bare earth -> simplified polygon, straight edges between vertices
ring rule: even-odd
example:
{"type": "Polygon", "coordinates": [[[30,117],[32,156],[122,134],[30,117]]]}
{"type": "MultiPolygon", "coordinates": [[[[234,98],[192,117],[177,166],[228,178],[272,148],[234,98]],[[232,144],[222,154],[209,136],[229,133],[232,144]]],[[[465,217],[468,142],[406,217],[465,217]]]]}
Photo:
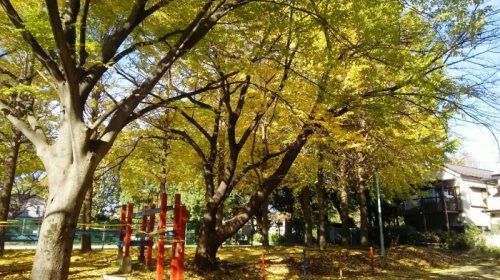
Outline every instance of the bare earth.
{"type": "MultiPolygon", "coordinates": [[[[367,250],[332,247],[325,252],[319,252],[312,249],[308,251],[307,256],[308,275],[305,279],[338,279],[341,272],[344,279],[500,279],[500,260],[486,257],[474,252],[453,252],[422,247],[404,246],[397,246],[389,250],[384,266],[380,257],[374,258],[375,276],[371,274],[371,260],[367,250]]],[[[194,248],[187,248],[187,260],[186,279],[260,279],[262,253],[265,253],[265,263],[266,279],[303,279],[303,270],[302,247],[274,247],[266,251],[261,247],[225,247],[220,250],[219,255],[221,262],[220,270],[213,272],[195,273],[190,266],[194,252],[194,248]]],[[[105,249],[104,251],[96,250],[92,253],[82,254],[76,251],[73,256],[70,274],[70,279],[101,279],[103,274],[119,276],[116,260],[116,250],[105,249]]],[[[28,279],[34,253],[32,250],[17,250],[8,252],[5,256],[0,259],[0,279],[28,279]]],[[[121,275],[133,279],[155,279],[155,273],[139,264],[134,263],[134,272],[129,275],[121,275]]],[[[132,258],[137,259],[137,252],[132,250],[132,258]]],[[[168,279],[168,264],[166,264],[167,278],[168,279]]]]}

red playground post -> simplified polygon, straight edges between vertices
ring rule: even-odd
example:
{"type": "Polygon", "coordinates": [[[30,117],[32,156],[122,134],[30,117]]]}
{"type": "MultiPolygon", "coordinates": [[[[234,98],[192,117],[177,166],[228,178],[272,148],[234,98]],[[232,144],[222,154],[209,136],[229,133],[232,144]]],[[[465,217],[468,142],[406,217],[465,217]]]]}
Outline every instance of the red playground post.
{"type": "MultiPolygon", "coordinates": [[[[150,235],[148,238],[148,245],[146,253],[146,265],[147,267],[151,266],[152,262],[152,253],[153,245],[154,241],[153,236],[150,235]]],[[[154,231],[155,218],[155,214],[153,212],[149,217],[148,232],[150,233],[154,231]]],[[[155,203],[154,205],[153,203],[150,208],[151,209],[155,209],[156,207],[155,203]]]]}
{"type": "Polygon", "coordinates": [[[263,251],[261,258],[261,264],[260,279],[266,279],[266,273],[267,275],[265,258],[265,254],[263,251]]]}
{"type": "MultiPolygon", "coordinates": [[[[125,233],[126,214],[127,210],[126,205],[122,205],[121,208],[120,220],[119,231],[119,241],[122,242],[124,241],[125,233]]],[[[117,258],[120,263],[123,257],[123,245],[120,243],[118,246],[118,256],[117,258]]]]}
{"type": "Polygon", "coordinates": [[[370,251],[371,265],[371,274],[373,275],[375,274],[374,269],[374,247],[370,247],[370,251]]]}
{"type": "Polygon", "coordinates": [[[166,222],[167,200],[167,193],[161,193],[160,198],[160,218],[158,228],[158,242],[157,265],[156,269],[157,273],[157,280],[163,280],[164,268],[164,254],[165,238],[166,222]]]}
{"type": "Polygon", "coordinates": [[[120,270],[123,273],[130,273],[131,271],[131,264],[130,251],[132,232],[132,225],[133,213],[134,205],[133,203],[129,203],[127,209],[127,217],[125,234],[124,243],[124,248],[125,246],[124,252],[123,261],[122,259],[120,270]]]}
{"type": "Polygon", "coordinates": [[[160,193],[160,204],[157,209],[155,203],[148,207],[146,206],[142,207],[142,211],[134,214],[134,204],[130,203],[121,207],[120,226],[120,240],[118,244],[118,252],[122,257],[120,263],[120,273],[130,273],[132,269],[130,253],[130,247],[135,246],[139,246],[139,261],[145,263],[148,268],[152,265],[152,254],[154,242],[154,236],[158,235],[156,267],[157,280],[164,280],[165,251],[165,245],[172,232],[173,234],[172,247],[170,279],[179,280],[184,280],[184,256],[186,232],[187,214],[186,206],[181,205],[181,197],[178,193],[174,197],[174,207],[167,206],[167,193],[160,193]],[[139,240],[132,241],[133,221],[134,218],[141,219],[139,240]],[[167,230],[167,211],[173,210],[173,232],[167,230]],[[159,221],[157,229],[155,231],[155,214],[159,214],[159,221]]]}
{"type": "Polygon", "coordinates": [[[173,222],[174,238],[172,246],[171,269],[171,280],[180,280],[184,279],[184,242],[185,238],[186,216],[186,207],[180,205],[181,196],[176,193],[174,201],[174,218],[173,222]]]}

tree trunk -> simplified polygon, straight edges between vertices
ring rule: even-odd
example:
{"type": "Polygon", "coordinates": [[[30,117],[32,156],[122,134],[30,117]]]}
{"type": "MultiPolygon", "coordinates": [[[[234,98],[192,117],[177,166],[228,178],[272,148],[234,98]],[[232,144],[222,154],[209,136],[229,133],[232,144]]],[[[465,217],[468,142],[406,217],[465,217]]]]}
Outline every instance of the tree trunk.
{"type": "Polygon", "coordinates": [[[326,235],[327,227],[326,223],[327,221],[327,214],[325,194],[325,188],[324,171],[321,165],[323,162],[323,155],[320,151],[319,157],[319,161],[320,165],[318,166],[317,173],[317,183],[316,185],[318,197],[318,243],[320,250],[325,250],[327,241],[326,235]]]}
{"type": "MultiPolygon", "coordinates": [[[[14,182],[17,165],[18,157],[19,152],[21,144],[21,134],[16,130],[14,130],[14,136],[12,140],[12,144],[9,155],[5,159],[4,166],[3,183],[3,187],[0,191],[0,221],[7,221],[10,205],[11,195],[14,182]]],[[[0,237],[3,237],[5,234],[6,227],[0,225],[0,237]]],[[[4,242],[0,242],[0,256],[4,255],[4,242]]]]}
{"type": "Polygon", "coordinates": [[[368,227],[368,212],[367,205],[366,188],[365,169],[361,165],[358,169],[358,189],[357,191],[358,195],[358,199],[360,211],[360,241],[361,245],[365,246],[369,244],[368,227]]]}
{"type": "Polygon", "coordinates": [[[343,183],[340,187],[340,203],[341,211],[342,233],[342,244],[344,245],[348,245],[350,240],[349,231],[349,217],[348,192],[347,188],[348,188],[347,184],[343,183]]]}
{"type": "MultiPolygon", "coordinates": [[[[83,203],[83,206],[81,216],[81,220],[83,224],[90,224],[92,219],[92,204],[93,190],[93,186],[91,185],[88,189],[86,193],[85,199],[83,203]]],[[[89,233],[85,233],[87,234],[82,234],[81,241],[81,252],[89,252],[93,249],[91,247],[92,243],[91,238],[91,234],[89,233]]],[[[88,226],[83,226],[84,229],[88,228],[88,226]]]]}
{"type": "Polygon", "coordinates": [[[323,188],[318,187],[317,194],[318,192],[318,243],[320,250],[325,250],[327,241],[326,234],[327,229],[326,220],[326,209],[325,196],[325,192],[323,188]]]}
{"type": "Polygon", "coordinates": [[[269,204],[267,197],[263,202],[261,206],[261,226],[262,244],[265,248],[270,246],[269,241],[269,229],[270,225],[268,213],[269,212],[268,208],[269,204]]]}
{"type": "Polygon", "coordinates": [[[59,177],[49,171],[49,177],[56,177],[58,184],[49,178],[49,184],[50,188],[44,218],[41,226],[34,263],[32,270],[31,279],[63,280],[68,278],[69,267],[74,235],[79,213],[83,202],[84,195],[90,179],[80,181],[76,173],[80,170],[74,165],[69,167],[68,173],[61,172],[59,177]]]}
{"type": "Polygon", "coordinates": [[[202,224],[200,231],[194,262],[197,269],[201,271],[208,270],[213,270],[217,268],[217,261],[216,256],[218,249],[222,243],[218,241],[216,230],[217,222],[217,210],[212,209],[204,214],[202,224]]]}
{"type": "Polygon", "coordinates": [[[285,215],[284,235],[284,236],[288,237],[292,235],[293,227],[293,223],[292,216],[293,218],[293,213],[286,212],[285,215]]]}
{"type": "MultiPolygon", "coordinates": [[[[207,207],[208,211],[204,214],[202,226],[194,260],[195,265],[198,270],[214,269],[217,265],[216,260],[216,254],[219,247],[223,242],[233,235],[260,210],[274,189],[276,189],[290,169],[297,156],[313,131],[310,127],[306,126],[301,134],[298,135],[295,141],[290,148],[283,156],[278,166],[272,174],[263,181],[262,186],[252,194],[248,202],[240,208],[239,213],[226,221],[222,227],[216,230],[216,213],[217,209],[213,209],[207,201],[207,207]]],[[[207,185],[212,181],[205,179],[207,185]]],[[[210,201],[210,194],[206,196],[210,201]]]]}
{"type": "Polygon", "coordinates": [[[163,139],[162,142],[162,146],[160,158],[161,169],[160,172],[160,180],[159,185],[160,189],[160,193],[162,193],[166,192],[167,178],[167,158],[169,154],[170,147],[167,140],[163,139]]]}
{"type": "Polygon", "coordinates": [[[91,150],[94,143],[88,139],[88,130],[83,123],[71,118],[69,111],[67,118],[60,127],[58,139],[53,145],[37,147],[37,151],[47,171],[48,185],[48,196],[43,220],[40,230],[35,257],[32,269],[31,279],[42,280],[64,280],[68,278],[70,260],[75,230],[82,205],[88,189],[91,185],[96,167],[102,157],[91,150]]]}
{"type": "Polygon", "coordinates": [[[312,224],[311,195],[308,186],[301,191],[300,199],[304,220],[304,244],[309,247],[312,246],[312,224]]]}

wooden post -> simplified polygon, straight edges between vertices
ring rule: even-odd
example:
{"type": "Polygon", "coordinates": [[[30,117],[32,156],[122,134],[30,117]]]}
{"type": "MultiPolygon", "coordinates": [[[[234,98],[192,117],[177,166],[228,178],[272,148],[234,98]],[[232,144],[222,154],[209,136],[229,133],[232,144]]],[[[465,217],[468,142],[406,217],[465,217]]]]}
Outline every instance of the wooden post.
{"type": "Polygon", "coordinates": [[[126,214],[127,210],[126,208],[127,206],[126,205],[122,205],[121,208],[120,218],[119,233],[119,240],[120,242],[118,246],[118,261],[121,262],[121,260],[123,257],[123,247],[121,243],[122,242],[124,241],[125,232],[126,214]]]}
{"type": "Polygon", "coordinates": [[[165,235],[166,222],[167,200],[167,193],[161,193],[160,198],[160,217],[158,229],[159,233],[158,234],[158,243],[157,264],[156,268],[157,274],[157,280],[163,280],[164,268],[164,257],[165,235]]]}
{"type": "Polygon", "coordinates": [[[179,276],[180,265],[179,264],[179,252],[178,250],[179,246],[181,226],[180,223],[181,222],[180,217],[180,195],[175,193],[174,198],[174,204],[173,213],[174,211],[173,226],[174,236],[172,246],[171,269],[171,280],[176,280],[180,279],[179,276]]]}
{"type": "MultiPolygon", "coordinates": [[[[152,262],[152,255],[153,243],[154,243],[152,234],[148,238],[148,245],[146,255],[146,266],[151,266],[152,262]]],[[[153,232],[154,230],[155,218],[155,214],[151,214],[149,217],[148,232],[149,233],[153,232]]],[[[152,203],[150,209],[155,209],[156,207],[156,205],[152,203]]]]}
{"type": "MultiPolygon", "coordinates": [[[[143,235],[142,235],[140,239],[141,241],[140,251],[139,258],[139,262],[141,263],[145,263],[145,248],[144,243],[145,239],[144,232],[146,232],[147,222],[147,216],[143,214],[142,218],[141,229],[143,235]]],[[[142,210],[143,212],[147,210],[147,206],[143,206],[142,210]]]]}

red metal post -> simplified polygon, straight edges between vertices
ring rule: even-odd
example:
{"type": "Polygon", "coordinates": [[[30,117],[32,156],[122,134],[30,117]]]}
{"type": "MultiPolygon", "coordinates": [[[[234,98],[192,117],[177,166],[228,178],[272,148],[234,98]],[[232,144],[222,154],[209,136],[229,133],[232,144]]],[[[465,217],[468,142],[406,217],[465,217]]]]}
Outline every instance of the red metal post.
{"type": "MultiPolygon", "coordinates": [[[[119,233],[119,241],[124,241],[125,233],[125,228],[126,219],[127,207],[126,205],[122,205],[121,208],[120,220],[119,233]]],[[[123,247],[120,243],[118,247],[118,254],[119,256],[123,256],[123,247]]]]}
{"type": "Polygon", "coordinates": [[[124,257],[126,257],[130,255],[130,248],[132,232],[132,226],[133,210],[134,206],[133,202],[128,204],[127,213],[126,231],[125,234],[125,246],[124,257]]]}
{"type": "MultiPolygon", "coordinates": [[[[151,266],[152,262],[152,255],[153,243],[154,243],[152,234],[148,238],[148,245],[146,255],[146,266],[151,266]]],[[[147,232],[150,233],[154,231],[155,218],[155,214],[151,214],[149,217],[149,221],[148,228],[147,232]]],[[[156,207],[155,203],[154,205],[153,203],[150,208],[151,209],[155,209],[156,207]]]]}
{"type": "MultiPolygon", "coordinates": [[[[140,262],[143,263],[145,262],[145,246],[143,245],[145,240],[145,236],[141,236],[140,240],[141,240],[140,252],[139,259],[140,262]]],[[[143,215],[142,218],[141,225],[141,229],[142,233],[140,234],[144,234],[145,231],[146,233],[147,222],[147,218],[149,218],[145,215],[143,215]]],[[[147,206],[143,206],[142,210],[143,212],[147,210],[147,206]]]]}
{"type": "Polygon", "coordinates": [[[260,275],[261,279],[266,279],[266,273],[267,275],[265,259],[265,254],[263,251],[261,259],[261,268],[260,275]]]}
{"type": "Polygon", "coordinates": [[[185,241],[186,225],[187,219],[186,206],[182,205],[181,207],[180,205],[180,213],[179,217],[180,221],[179,238],[176,248],[177,248],[178,266],[179,266],[178,277],[179,280],[183,280],[184,278],[184,257],[185,241]]]}
{"type": "Polygon", "coordinates": [[[157,274],[157,280],[163,280],[164,268],[164,257],[165,235],[166,222],[167,200],[167,193],[160,193],[160,217],[158,229],[159,233],[158,234],[158,243],[157,264],[156,268],[157,274]]]}
{"type": "Polygon", "coordinates": [[[179,246],[181,226],[180,211],[181,211],[180,204],[180,194],[175,194],[174,199],[174,206],[173,210],[174,212],[173,225],[174,237],[172,245],[171,269],[171,280],[176,280],[180,279],[179,276],[180,272],[179,253],[179,249],[178,251],[179,246]]]}
{"type": "Polygon", "coordinates": [[[371,272],[373,276],[374,274],[374,247],[370,247],[370,251],[371,263],[371,272]]]}

